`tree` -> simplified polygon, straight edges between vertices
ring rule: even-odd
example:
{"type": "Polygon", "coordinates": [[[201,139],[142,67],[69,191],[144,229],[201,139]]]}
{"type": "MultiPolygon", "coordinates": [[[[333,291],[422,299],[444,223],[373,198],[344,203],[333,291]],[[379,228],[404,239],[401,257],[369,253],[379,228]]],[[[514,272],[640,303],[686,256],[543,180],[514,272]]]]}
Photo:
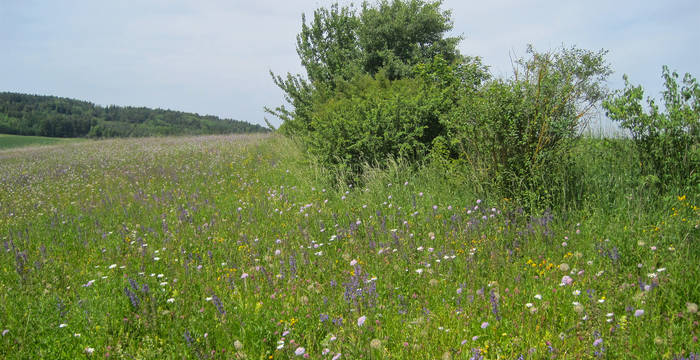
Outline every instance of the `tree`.
{"type": "Polygon", "coordinates": [[[376,76],[381,70],[390,81],[413,76],[413,67],[418,64],[432,62],[435,56],[439,56],[451,63],[458,63],[465,60],[456,48],[461,38],[444,36],[452,27],[450,12],[440,10],[441,1],[427,2],[422,0],[392,1],[383,0],[373,6],[365,1],[359,15],[353,7],[340,7],[336,4],[327,9],[322,7],[314,11],[313,20],[307,25],[306,17],[302,14],[302,29],[297,38],[297,51],[307,76],[287,74],[285,78],[270,72],[274,82],[281,89],[290,108],[283,105],[274,109],[265,108],[268,112],[280,118],[283,122],[281,129],[288,133],[300,135],[314,131],[311,122],[314,111],[312,105],[332,98],[339,82],[348,81],[363,75],[376,76]]]}

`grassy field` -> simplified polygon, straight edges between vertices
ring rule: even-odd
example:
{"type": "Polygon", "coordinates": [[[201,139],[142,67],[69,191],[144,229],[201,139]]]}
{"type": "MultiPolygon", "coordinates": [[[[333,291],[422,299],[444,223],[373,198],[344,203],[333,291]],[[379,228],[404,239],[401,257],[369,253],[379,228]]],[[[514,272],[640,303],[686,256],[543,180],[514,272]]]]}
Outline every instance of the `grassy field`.
{"type": "Polygon", "coordinates": [[[580,196],[590,201],[572,209],[526,214],[515,203],[455,185],[427,167],[412,171],[395,162],[383,170],[366,171],[361,186],[334,186],[330,176],[310,162],[294,143],[280,137],[259,135],[109,140],[57,147],[49,153],[38,148],[6,152],[0,164],[0,268],[0,358],[257,359],[486,359],[689,358],[699,351],[698,331],[700,210],[697,196],[681,193],[658,199],[644,198],[645,189],[625,191],[624,167],[617,165],[621,152],[608,152],[605,141],[597,141],[601,156],[591,149],[583,170],[596,176],[589,193],[580,196]]]}
{"type": "Polygon", "coordinates": [[[62,143],[81,141],[82,139],[53,138],[34,136],[25,136],[4,134],[0,134],[0,150],[4,150],[13,148],[33,146],[64,144],[62,143]]]}

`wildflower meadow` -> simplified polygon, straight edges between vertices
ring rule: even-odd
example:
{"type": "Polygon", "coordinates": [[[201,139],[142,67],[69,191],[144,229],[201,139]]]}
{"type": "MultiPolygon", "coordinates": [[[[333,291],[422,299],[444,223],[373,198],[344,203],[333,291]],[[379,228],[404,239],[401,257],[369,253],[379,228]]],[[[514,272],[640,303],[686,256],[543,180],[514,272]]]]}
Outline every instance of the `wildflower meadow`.
{"type": "Polygon", "coordinates": [[[1,358],[256,359],[541,359],[636,358],[696,359],[698,351],[699,252],[700,214],[697,197],[679,193],[656,202],[651,212],[634,193],[607,207],[526,212],[513,201],[455,187],[429,170],[410,171],[396,163],[383,170],[366,171],[361,184],[335,183],[291,141],[272,134],[89,141],[0,152],[0,354],[1,358]]]}

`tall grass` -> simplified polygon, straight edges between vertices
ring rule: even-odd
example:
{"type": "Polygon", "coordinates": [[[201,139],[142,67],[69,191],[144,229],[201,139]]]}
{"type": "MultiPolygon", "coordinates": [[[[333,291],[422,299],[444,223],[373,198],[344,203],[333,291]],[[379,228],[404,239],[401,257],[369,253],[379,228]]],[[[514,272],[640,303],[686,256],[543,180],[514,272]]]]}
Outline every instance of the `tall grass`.
{"type": "Polygon", "coordinates": [[[10,152],[0,163],[0,309],[0,358],[131,358],[272,359],[299,358],[327,359],[630,358],[686,357],[698,352],[698,303],[700,295],[698,194],[682,193],[658,197],[634,180],[637,170],[629,144],[622,140],[589,139],[576,149],[576,170],[558,206],[525,214],[521,206],[463,178],[457,179],[429,163],[417,167],[397,161],[365,169],[363,181],[353,185],[341,183],[307,156],[293,141],[274,136],[212,136],[204,137],[112,140],[57,147],[48,153],[39,149],[10,152]]]}

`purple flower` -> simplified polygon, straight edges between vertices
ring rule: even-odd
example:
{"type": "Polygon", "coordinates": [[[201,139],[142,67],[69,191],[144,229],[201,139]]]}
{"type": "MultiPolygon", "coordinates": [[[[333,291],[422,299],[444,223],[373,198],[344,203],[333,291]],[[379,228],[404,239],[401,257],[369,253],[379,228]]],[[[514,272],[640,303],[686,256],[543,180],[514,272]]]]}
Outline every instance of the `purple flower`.
{"type": "Polygon", "coordinates": [[[489,323],[487,322],[482,322],[481,327],[483,329],[487,328],[489,325],[489,323]]]}
{"type": "Polygon", "coordinates": [[[635,311],[634,314],[635,317],[639,317],[643,315],[644,314],[644,310],[643,309],[639,309],[635,311]]]}
{"type": "Polygon", "coordinates": [[[603,342],[603,339],[601,338],[599,338],[594,341],[593,346],[596,347],[601,346],[603,342]]]}
{"type": "Polygon", "coordinates": [[[342,354],[341,353],[337,353],[332,359],[333,360],[338,360],[341,356],[342,354]]]}
{"type": "Polygon", "coordinates": [[[358,327],[364,326],[362,325],[364,324],[366,320],[366,316],[360,316],[362,317],[358,318],[357,323],[358,327]]]}
{"type": "Polygon", "coordinates": [[[573,283],[573,279],[569,276],[568,275],[564,275],[562,278],[561,283],[563,285],[571,285],[573,283]]]}
{"type": "Polygon", "coordinates": [[[295,351],[295,355],[298,356],[302,356],[305,352],[305,348],[301,347],[298,347],[295,351]]]}

